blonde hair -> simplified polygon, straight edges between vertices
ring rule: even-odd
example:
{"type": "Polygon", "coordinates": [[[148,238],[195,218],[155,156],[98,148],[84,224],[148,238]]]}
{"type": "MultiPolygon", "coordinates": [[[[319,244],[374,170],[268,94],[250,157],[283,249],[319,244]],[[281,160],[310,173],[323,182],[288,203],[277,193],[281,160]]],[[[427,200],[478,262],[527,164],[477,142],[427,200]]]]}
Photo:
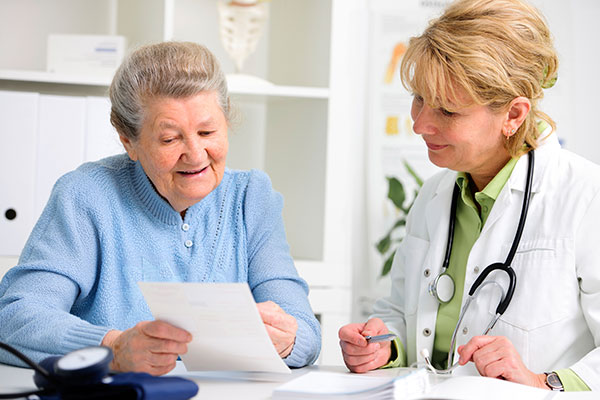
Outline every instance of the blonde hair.
{"type": "Polygon", "coordinates": [[[531,103],[531,109],[525,120],[514,135],[507,141],[506,147],[511,156],[517,156],[527,151],[525,143],[532,149],[536,148],[538,135],[537,120],[544,120],[555,130],[556,126],[553,120],[537,108],[537,104],[543,97],[543,88],[551,87],[557,78],[558,59],[550,32],[544,18],[537,9],[520,0],[458,0],[450,5],[440,17],[431,21],[421,36],[411,38],[400,67],[401,80],[407,89],[419,95],[431,106],[452,110],[469,104],[461,103],[456,90],[463,89],[469,96],[472,103],[488,106],[492,111],[505,111],[513,99],[520,96],[528,98],[531,103]]]}
{"type": "Polygon", "coordinates": [[[115,74],[109,90],[111,105],[111,122],[119,134],[133,140],[137,139],[143,122],[145,106],[151,99],[158,97],[185,98],[206,91],[216,91],[218,102],[227,120],[231,119],[227,84],[225,76],[215,56],[205,47],[199,44],[190,42],[164,42],[143,46],[132,52],[123,62],[115,74]]]}

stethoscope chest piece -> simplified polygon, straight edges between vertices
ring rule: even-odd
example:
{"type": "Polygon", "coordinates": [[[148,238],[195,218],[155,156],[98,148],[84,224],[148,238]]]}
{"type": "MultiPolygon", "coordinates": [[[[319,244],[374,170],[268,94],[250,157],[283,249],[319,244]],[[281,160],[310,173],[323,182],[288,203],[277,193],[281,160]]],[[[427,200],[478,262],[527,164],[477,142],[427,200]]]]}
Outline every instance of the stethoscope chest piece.
{"type": "Polygon", "coordinates": [[[455,285],[453,280],[451,276],[445,273],[440,273],[429,285],[429,292],[441,303],[447,303],[453,298],[455,290],[455,285]]]}

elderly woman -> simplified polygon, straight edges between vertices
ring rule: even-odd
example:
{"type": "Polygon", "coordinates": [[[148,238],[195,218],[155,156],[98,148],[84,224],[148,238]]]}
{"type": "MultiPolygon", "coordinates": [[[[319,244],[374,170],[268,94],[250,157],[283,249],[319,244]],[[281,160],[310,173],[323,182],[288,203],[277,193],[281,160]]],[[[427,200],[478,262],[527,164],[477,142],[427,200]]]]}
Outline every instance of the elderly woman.
{"type": "MultiPolygon", "coordinates": [[[[154,320],[137,285],[138,281],[219,282],[247,282],[274,346],[288,366],[299,367],[314,363],[320,349],[320,329],[307,300],[307,285],[297,274],[286,241],[282,219],[282,197],[272,189],[270,181],[264,173],[254,170],[247,172],[226,170],[230,105],[225,77],[213,55],[200,44],[171,42],[142,47],[131,54],[117,71],[110,88],[111,118],[127,153],[84,165],[59,179],[46,206],[23,251],[18,265],[9,271],[0,284],[0,340],[7,342],[36,360],[91,345],[107,345],[114,351],[113,369],[121,371],[144,371],[157,375],[166,373],[174,367],[178,355],[186,352],[191,336],[188,332],[163,322],[154,320]]],[[[0,352],[1,362],[18,363],[13,357],[0,352]]]]}
{"type": "Polygon", "coordinates": [[[358,373],[385,366],[427,365],[432,368],[453,370],[455,374],[479,374],[552,390],[600,390],[600,250],[597,223],[600,219],[600,167],[560,148],[553,121],[538,109],[539,100],[556,79],[558,61],[546,23],[538,11],[521,0],[462,0],[451,4],[442,16],[432,21],[422,35],[412,38],[401,65],[401,78],[414,97],[411,112],[415,131],[426,143],[431,162],[446,169],[425,182],[411,210],[406,227],[406,235],[394,258],[391,295],[377,302],[374,315],[368,322],[345,325],[338,333],[347,368],[358,373]],[[368,343],[365,337],[390,332],[398,336],[392,342],[368,343]]]}

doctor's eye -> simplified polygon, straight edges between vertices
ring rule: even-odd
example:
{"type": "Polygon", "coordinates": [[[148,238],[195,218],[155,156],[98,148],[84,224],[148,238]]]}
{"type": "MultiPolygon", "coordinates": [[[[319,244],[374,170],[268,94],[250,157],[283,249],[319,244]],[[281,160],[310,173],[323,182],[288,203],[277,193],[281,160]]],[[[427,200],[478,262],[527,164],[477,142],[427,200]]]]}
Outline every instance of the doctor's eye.
{"type": "Polygon", "coordinates": [[[454,112],[449,111],[443,108],[439,108],[440,112],[445,116],[451,117],[456,115],[456,113],[454,112]]]}

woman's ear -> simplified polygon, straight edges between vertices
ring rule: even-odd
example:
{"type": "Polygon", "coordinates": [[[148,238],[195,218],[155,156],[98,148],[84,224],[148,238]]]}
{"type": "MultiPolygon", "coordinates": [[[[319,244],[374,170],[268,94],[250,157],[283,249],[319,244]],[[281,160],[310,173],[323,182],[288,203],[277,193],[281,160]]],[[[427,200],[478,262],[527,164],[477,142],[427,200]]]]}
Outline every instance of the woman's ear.
{"type": "Polygon", "coordinates": [[[520,96],[514,99],[510,103],[508,108],[507,119],[505,123],[505,131],[510,132],[516,132],[522,124],[527,116],[531,108],[531,104],[529,100],[525,97],[520,96]]]}
{"type": "Polygon", "coordinates": [[[138,160],[137,156],[137,152],[135,151],[135,147],[131,139],[125,136],[120,134],[119,137],[120,140],[129,156],[132,161],[136,161],[138,160]]]}

